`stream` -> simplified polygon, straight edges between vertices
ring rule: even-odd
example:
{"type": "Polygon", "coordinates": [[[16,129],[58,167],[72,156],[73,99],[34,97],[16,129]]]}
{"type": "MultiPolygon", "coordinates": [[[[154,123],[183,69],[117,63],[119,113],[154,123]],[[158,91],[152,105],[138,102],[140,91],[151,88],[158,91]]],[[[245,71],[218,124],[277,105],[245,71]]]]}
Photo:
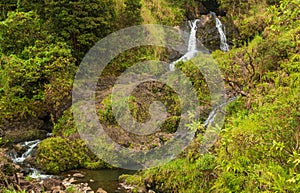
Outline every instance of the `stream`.
{"type": "Polygon", "coordinates": [[[133,174],[136,172],[131,170],[117,169],[107,169],[95,170],[81,169],[64,172],[56,176],[50,175],[45,174],[37,169],[31,166],[25,161],[33,155],[37,147],[41,140],[34,140],[30,141],[23,142],[19,144],[22,148],[24,153],[18,155],[16,151],[10,151],[8,155],[13,162],[21,166],[25,173],[28,173],[30,178],[43,180],[54,177],[63,179],[70,178],[76,173],[80,173],[84,174],[84,178],[76,178],[76,182],[74,184],[84,183],[88,183],[89,187],[96,192],[98,188],[102,188],[109,193],[116,193],[114,192],[123,193],[127,192],[121,187],[119,181],[119,177],[123,174],[133,174]]]}
{"type": "Polygon", "coordinates": [[[80,169],[78,170],[70,171],[62,173],[61,175],[65,178],[79,172],[84,174],[83,178],[76,179],[78,180],[73,184],[80,183],[88,183],[92,190],[96,192],[98,188],[102,188],[109,193],[116,193],[116,192],[120,193],[124,193],[128,192],[120,185],[119,179],[119,175],[120,176],[124,174],[134,174],[135,172],[136,171],[121,169],[106,169],[96,170],[80,169]]]}

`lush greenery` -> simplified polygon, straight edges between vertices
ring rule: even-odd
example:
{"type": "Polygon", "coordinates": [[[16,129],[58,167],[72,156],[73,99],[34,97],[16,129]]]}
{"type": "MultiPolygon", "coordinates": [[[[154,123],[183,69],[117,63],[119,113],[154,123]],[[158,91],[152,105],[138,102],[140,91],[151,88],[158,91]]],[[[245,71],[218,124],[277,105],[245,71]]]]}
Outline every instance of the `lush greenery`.
{"type": "MultiPolygon", "coordinates": [[[[86,52],[99,40],[109,34],[122,28],[145,23],[156,23],[177,26],[187,19],[192,19],[211,10],[227,17],[220,18],[228,28],[231,51],[225,53],[218,50],[212,50],[212,55],[222,72],[228,95],[240,95],[236,100],[227,105],[227,112],[225,124],[215,146],[204,154],[199,154],[203,118],[189,126],[200,134],[186,150],[176,159],[169,163],[159,167],[142,171],[135,175],[121,177],[125,182],[136,186],[135,192],[141,189],[150,189],[159,192],[300,192],[300,63],[300,0],[266,0],[260,1],[220,0],[216,1],[202,0],[76,0],[67,0],[21,1],[5,0],[0,5],[1,12],[0,17],[0,145],[41,138],[48,132],[53,132],[52,136],[41,142],[36,153],[36,165],[46,172],[55,174],[77,168],[85,168],[96,169],[110,167],[92,154],[77,132],[72,113],[71,98],[72,85],[77,68],[86,52]]],[[[146,144],[146,148],[157,147],[176,131],[180,106],[176,97],[168,88],[160,84],[146,83],[130,97],[130,110],[136,120],[143,122],[150,118],[147,110],[152,102],[158,99],[168,107],[168,118],[162,128],[165,134],[160,141],[150,142],[153,136],[146,138],[129,135],[119,131],[112,109],[110,90],[119,75],[127,68],[140,61],[159,59],[165,61],[169,61],[170,50],[156,47],[140,47],[128,50],[116,57],[107,67],[99,80],[96,99],[103,102],[96,103],[100,121],[108,128],[108,132],[122,145],[133,148],[145,148],[133,143],[146,144]],[[147,98],[139,93],[151,93],[147,98]]],[[[209,105],[208,88],[200,72],[189,62],[176,64],[178,68],[191,78],[206,115],[209,105]]],[[[1,180],[13,174],[13,169],[4,156],[0,156],[1,180]]],[[[211,43],[219,45],[218,41],[214,39],[211,43]]],[[[155,73],[156,69],[147,69],[155,73]]],[[[0,148],[0,154],[4,154],[0,148]]]]}
{"type": "MultiPolygon", "coordinates": [[[[265,2],[269,4],[257,4],[253,1],[249,4],[243,4],[239,1],[226,1],[220,0],[221,6],[228,10],[240,31],[240,36],[235,39],[235,46],[229,53],[223,53],[219,51],[214,52],[213,55],[224,73],[224,79],[228,88],[247,97],[241,97],[228,105],[226,122],[218,141],[210,154],[198,155],[194,147],[189,149],[187,155],[161,167],[144,171],[135,176],[125,176],[125,181],[130,184],[134,184],[161,192],[300,192],[300,154],[299,141],[300,135],[299,120],[300,66],[300,38],[299,34],[300,30],[300,5],[299,1],[265,2]]],[[[202,139],[197,139],[199,144],[202,139]]]]}
{"type": "MultiPolygon", "coordinates": [[[[112,32],[122,28],[145,23],[159,23],[171,25],[176,25],[182,22],[187,6],[194,2],[188,1],[178,4],[166,0],[162,1],[120,0],[66,1],[62,0],[48,1],[16,1],[6,0],[0,3],[1,12],[0,25],[0,144],[5,145],[45,137],[47,132],[52,132],[54,137],[41,142],[37,155],[37,164],[47,172],[54,173],[80,167],[95,168],[102,167],[102,163],[96,164],[94,156],[87,152],[87,148],[79,138],[73,120],[71,107],[71,91],[74,77],[78,66],[85,53],[99,40],[112,32]],[[61,155],[67,155],[68,159],[59,160],[61,155]],[[77,145],[78,151],[71,151],[77,145]],[[87,153],[86,157],[82,155],[87,153]]],[[[164,50],[158,48],[142,48],[137,50],[138,54],[133,54],[133,50],[124,53],[113,61],[111,65],[104,73],[108,77],[113,77],[142,58],[157,59],[164,50]],[[126,58],[132,58],[125,62],[126,58]]]]}

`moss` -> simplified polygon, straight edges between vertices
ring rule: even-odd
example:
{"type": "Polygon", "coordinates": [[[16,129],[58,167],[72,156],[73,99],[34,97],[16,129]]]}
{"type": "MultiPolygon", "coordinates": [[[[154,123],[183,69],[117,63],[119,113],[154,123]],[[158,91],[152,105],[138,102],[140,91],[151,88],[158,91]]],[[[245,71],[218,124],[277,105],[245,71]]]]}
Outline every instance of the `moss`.
{"type": "Polygon", "coordinates": [[[67,137],[77,132],[77,130],[74,122],[72,108],[70,108],[65,111],[64,111],[62,116],[58,121],[58,122],[54,124],[53,133],[53,135],[58,136],[62,136],[67,137]]]}
{"type": "Polygon", "coordinates": [[[103,162],[98,160],[89,150],[85,144],[81,139],[76,139],[72,140],[64,138],[58,137],[52,137],[46,139],[41,142],[38,148],[36,158],[36,163],[38,167],[48,173],[52,174],[56,174],[65,171],[80,168],[90,168],[94,169],[103,168],[109,167],[103,162]]]}
{"type": "Polygon", "coordinates": [[[169,118],[163,123],[163,124],[161,128],[162,131],[168,133],[172,133],[176,132],[178,126],[179,120],[180,122],[180,117],[178,116],[173,116],[169,118]]]}

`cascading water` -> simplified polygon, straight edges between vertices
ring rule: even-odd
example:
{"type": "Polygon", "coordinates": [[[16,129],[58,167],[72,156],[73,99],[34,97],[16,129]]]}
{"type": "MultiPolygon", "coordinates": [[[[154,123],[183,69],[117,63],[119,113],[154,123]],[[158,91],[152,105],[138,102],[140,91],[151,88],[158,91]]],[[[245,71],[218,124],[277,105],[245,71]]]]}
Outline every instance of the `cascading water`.
{"type": "Polygon", "coordinates": [[[175,64],[179,62],[180,61],[187,61],[196,56],[198,52],[197,49],[197,40],[196,36],[197,28],[197,22],[201,21],[198,19],[197,19],[192,22],[190,34],[189,38],[188,47],[187,53],[182,56],[182,57],[175,61],[171,63],[170,64],[169,69],[170,67],[170,71],[174,71],[175,69],[175,64]]]}
{"type": "Polygon", "coordinates": [[[193,22],[192,22],[190,34],[188,46],[188,52],[195,51],[196,51],[197,43],[196,45],[197,41],[196,37],[197,27],[197,23],[201,20],[197,19],[193,22]]]}
{"type": "MultiPolygon", "coordinates": [[[[22,148],[25,148],[26,150],[22,155],[18,157],[16,153],[13,153],[9,155],[13,162],[17,164],[23,164],[26,159],[30,156],[32,155],[33,151],[41,141],[42,140],[36,140],[32,141],[28,141],[21,144],[22,148]]],[[[32,178],[39,179],[44,179],[52,177],[51,175],[40,174],[42,173],[38,170],[34,168],[30,167],[31,168],[28,168],[31,173],[29,176],[32,178]]]]}
{"type": "Polygon", "coordinates": [[[225,33],[225,28],[214,12],[210,12],[210,13],[214,18],[216,23],[216,27],[220,35],[220,49],[225,52],[229,51],[229,45],[227,43],[227,39],[225,33]]]}
{"type": "Polygon", "coordinates": [[[35,179],[47,179],[52,177],[52,175],[49,175],[43,174],[38,170],[35,168],[29,168],[31,172],[32,173],[28,176],[35,179]]]}
{"type": "MultiPolygon", "coordinates": [[[[197,23],[201,20],[197,19],[190,23],[190,27],[191,27],[188,45],[188,48],[187,53],[177,60],[169,64],[170,71],[174,71],[175,69],[175,64],[179,62],[180,61],[186,61],[191,59],[196,56],[198,52],[197,47],[197,40],[196,36],[197,28],[197,23]]],[[[229,51],[229,46],[227,43],[227,39],[225,33],[225,28],[214,12],[210,12],[210,13],[213,17],[214,18],[216,23],[216,27],[220,35],[220,49],[225,52],[229,51]]]]}
{"type": "Polygon", "coordinates": [[[33,150],[40,142],[40,140],[36,140],[32,141],[24,142],[21,146],[26,148],[26,147],[28,148],[25,153],[24,153],[19,157],[16,156],[18,155],[12,155],[11,157],[13,162],[16,163],[20,163],[24,162],[24,160],[30,156],[33,150]]]}

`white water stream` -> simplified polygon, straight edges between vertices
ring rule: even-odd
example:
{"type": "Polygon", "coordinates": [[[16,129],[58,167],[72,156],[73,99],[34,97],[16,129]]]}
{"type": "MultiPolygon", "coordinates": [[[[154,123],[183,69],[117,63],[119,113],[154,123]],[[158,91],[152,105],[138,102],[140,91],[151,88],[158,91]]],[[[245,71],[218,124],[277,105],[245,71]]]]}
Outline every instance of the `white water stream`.
{"type": "MultiPolygon", "coordinates": [[[[9,156],[12,160],[15,163],[21,165],[23,164],[25,160],[31,156],[34,150],[41,141],[42,140],[34,140],[32,141],[27,141],[20,144],[23,147],[21,148],[25,148],[27,150],[20,156],[19,156],[15,153],[11,153],[9,156]]],[[[30,167],[31,168],[27,168],[31,171],[31,174],[28,176],[35,179],[46,179],[52,177],[51,175],[47,175],[43,174],[38,170],[36,168],[30,167]]]]}

